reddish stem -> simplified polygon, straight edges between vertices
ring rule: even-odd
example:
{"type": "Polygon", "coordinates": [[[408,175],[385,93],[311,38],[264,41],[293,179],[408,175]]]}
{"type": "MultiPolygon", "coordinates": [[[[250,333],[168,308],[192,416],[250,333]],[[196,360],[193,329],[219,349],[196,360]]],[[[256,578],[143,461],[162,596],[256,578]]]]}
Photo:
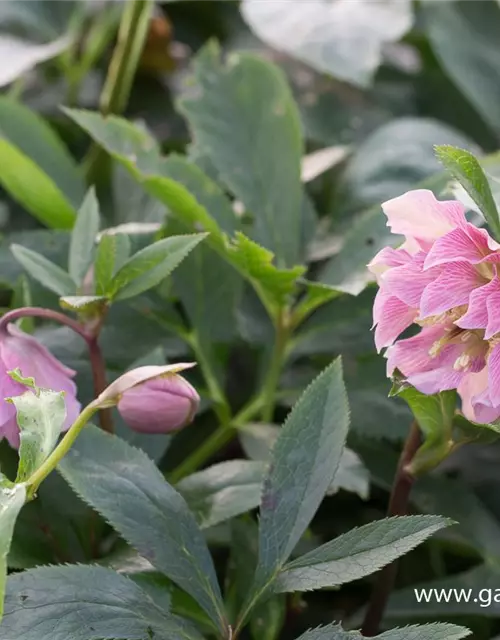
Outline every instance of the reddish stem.
{"type": "Polygon", "coordinates": [[[0,331],[9,323],[24,317],[38,317],[53,320],[69,327],[83,338],[88,343],[92,337],[79,322],[57,311],[38,307],[22,307],[8,312],[0,318],[0,331]]]}
{"type": "MultiPolygon", "coordinates": [[[[97,336],[95,336],[87,341],[89,352],[89,356],[93,375],[94,389],[94,393],[96,398],[106,389],[107,385],[105,364],[100,347],[98,343],[97,336]]],[[[101,428],[109,433],[113,433],[114,429],[112,415],[112,410],[109,408],[99,410],[99,419],[101,428]]]]}
{"type": "MultiPolygon", "coordinates": [[[[407,466],[412,460],[420,444],[420,432],[418,424],[415,420],[412,424],[399,460],[398,467],[395,475],[387,512],[387,516],[397,516],[406,515],[408,509],[409,495],[415,479],[407,470],[407,466]]],[[[394,561],[381,570],[377,581],[373,590],[372,595],[364,621],[362,629],[363,636],[371,637],[377,634],[389,597],[394,585],[397,573],[398,562],[394,561]]]]}

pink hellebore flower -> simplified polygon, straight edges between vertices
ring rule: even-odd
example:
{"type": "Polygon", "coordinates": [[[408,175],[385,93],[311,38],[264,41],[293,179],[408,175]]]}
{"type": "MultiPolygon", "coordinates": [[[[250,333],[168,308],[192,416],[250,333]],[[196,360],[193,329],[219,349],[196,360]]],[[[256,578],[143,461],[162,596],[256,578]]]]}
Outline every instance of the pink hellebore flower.
{"type": "Polygon", "coordinates": [[[485,231],[466,221],[464,205],[456,201],[438,201],[430,190],[415,190],[382,204],[392,233],[404,235],[406,240],[399,249],[385,248],[379,252],[368,266],[375,275],[379,286],[373,309],[376,348],[380,350],[387,346],[388,376],[398,368],[413,386],[423,393],[430,394],[456,388],[462,400],[462,409],[467,418],[480,423],[490,422],[500,417],[500,272],[500,245],[485,231]],[[421,331],[413,337],[395,342],[399,335],[412,324],[422,326],[421,331]]]}
{"type": "Polygon", "coordinates": [[[5,398],[20,395],[27,391],[26,387],[12,379],[7,372],[18,368],[24,377],[33,377],[38,387],[50,389],[57,391],[64,391],[67,415],[64,428],[68,430],[80,412],[80,404],[76,398],[76,386],[72,379],[76,375],[75,371],[66,367],[60,362],[41,344],[33,337],[23,332],[15,324],[9,324],[4,328],[0,329],[0,394],[0,439],[5,437],[13,447],[17,448],[19,444],[19,430],[16,419],[16,410],[14,405],[5,401],[5,398]]]}

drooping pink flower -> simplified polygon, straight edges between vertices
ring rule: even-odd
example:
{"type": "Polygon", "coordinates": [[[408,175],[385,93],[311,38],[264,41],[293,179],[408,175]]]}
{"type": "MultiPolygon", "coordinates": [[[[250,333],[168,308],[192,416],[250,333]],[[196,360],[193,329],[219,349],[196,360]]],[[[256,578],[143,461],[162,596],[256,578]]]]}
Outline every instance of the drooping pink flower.
{"type": "Polygon", "coordinates": [[[410,383],[423,393],[430,394],[456,388],[462,399],[462,410],[469,419],[479,422],[487,422],[500,418],[500,272],[500,245],[483,230],[466,221],[463,204],[455,201],[439,201],[428,189],[409,192],[382,205],[393,233],[405,236],[405,241],[399,249],[385,248],[379,252],[368,266],[376,277],[379,287],[373,310],[376,346],[379,351],[387,346],[388,374],[392,374],[396,368],[404,374],[410,383]],[[414,324],[423,328],[416,336],[395,342],[401,333],[414,324]]]}
{"type": "Polygon", "coordinates": [[[9,324],[0,332],[0,438],[7,438],[12,447],[18,448],[19,444],[19,429],[17,423],[15,406],[3,400],[9,397],[21,395],[26,391],[26,387],[12,379],[7,372],[18,368],[24,377],[32,377],[38,387],[65,392],[66,414],[65,429],[69,428],[80,412],[80,404],[76,398],[76,386],[72,378],[76,375],[75,371],[66,367],[60,362],[41,344],[33,337],[23,332],[15,324],[9,324]]]}

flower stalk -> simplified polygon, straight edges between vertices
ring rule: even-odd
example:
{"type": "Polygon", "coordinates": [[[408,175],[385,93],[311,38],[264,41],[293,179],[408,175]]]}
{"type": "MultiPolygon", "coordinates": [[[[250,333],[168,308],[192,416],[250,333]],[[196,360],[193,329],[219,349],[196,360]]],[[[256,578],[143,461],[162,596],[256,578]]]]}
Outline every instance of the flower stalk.
{"type": "MultiPolygon", "coordinates": [[[[388,507],[387,517],[407,515],[410,493],[416,477],[409,471],[409,467],[420,445],[421,437],[420,430],[417,422],[413,421],[400,457],[394,480],[388,507]]],[[[378,579],[372,592],[372,596],[363,622],[362,635],[370,637],[377,634],[390,594],[394,586],[399,562],[395,561],[380,571],[378,579]]]]}

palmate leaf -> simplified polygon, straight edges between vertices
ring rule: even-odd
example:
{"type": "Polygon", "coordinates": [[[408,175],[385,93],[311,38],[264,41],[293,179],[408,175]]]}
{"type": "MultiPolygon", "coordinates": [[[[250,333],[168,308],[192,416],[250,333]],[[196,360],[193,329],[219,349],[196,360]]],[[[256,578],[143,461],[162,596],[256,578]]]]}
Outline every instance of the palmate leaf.
{"type": "Polygon", "coordinates": [[[110,436],[90,425],[80,436],[77,442],[59,465],[60,471],[75,491],[87,502],[103,515],[122,536],[130,544],[159,570],[193,597],[207,613],[222,634],[227,631],[222,600],[212,560],[203,536],[181,495],[168,484],[152,461],[141,451],[132,447],[116,436],[110,436]]]}
{"type": "Polygon", "coordinates": [[[217,184],[209,178],[194,164],[185,159],[174,155],[167,158],[161,158],[155,143],[145,132],[125,120],[114,117],[103,118],[100,114],[79,110],[65,110],[69,116],[118,161],[122,163],[143,186],[145,190],[165,204],[173,215],[192,232],[209,231],[206,244],[212,248],[254,286],[270,314],[275,315],[277,311],[296,290],[296,279],[305,272],[305,267],[295,267],[291,269],[279,269],[273,265],[273,253],[240,234],[232,241],[225,232],[229,219],[227,199],[217,184]],[[224,211],[224,222],[215,212],[215,204],[224,211]],[[211,194],[210,203],[207,198],[211,194]],[[210,212],[206,207],[210,205],[210,212]]]}
{"type": "Polygon", "coordinates": [[[9,577],[4,618],[0,626],[0,640],[69,640],[104,640],[114,638],[126,640],[144,640],[150,636],[162,640],[203,640],[201,636],[192,625],[173,615],[164,606],[160,607],[146,590],[130,579],[104,567],[92,566],[68,566],[61,566],[35,569],[9,577]]]}
{"type": "MultiPolygon", "coordinates": [[[[470,631],[466,628],[450,624],[433,623],[425,625],[414,625],[388,631],[374,637],[374,640],[459,640],[470,635],[470,631]]],[[[333,624],[307,631],[295,640],[360,640],[364,637],[358,632],[354,631],[344,631],[340,624],[333,624]]]]}
{"type": "Polygon", "coordinates": [[[336,586],[359,579],[376,571],[408,552],[438,530],[453,523],[439,516],[408,516],[383,519],[352,530],[285,565],[281,571],[273,587],[275,592],[304,591],[336,586]]]}

